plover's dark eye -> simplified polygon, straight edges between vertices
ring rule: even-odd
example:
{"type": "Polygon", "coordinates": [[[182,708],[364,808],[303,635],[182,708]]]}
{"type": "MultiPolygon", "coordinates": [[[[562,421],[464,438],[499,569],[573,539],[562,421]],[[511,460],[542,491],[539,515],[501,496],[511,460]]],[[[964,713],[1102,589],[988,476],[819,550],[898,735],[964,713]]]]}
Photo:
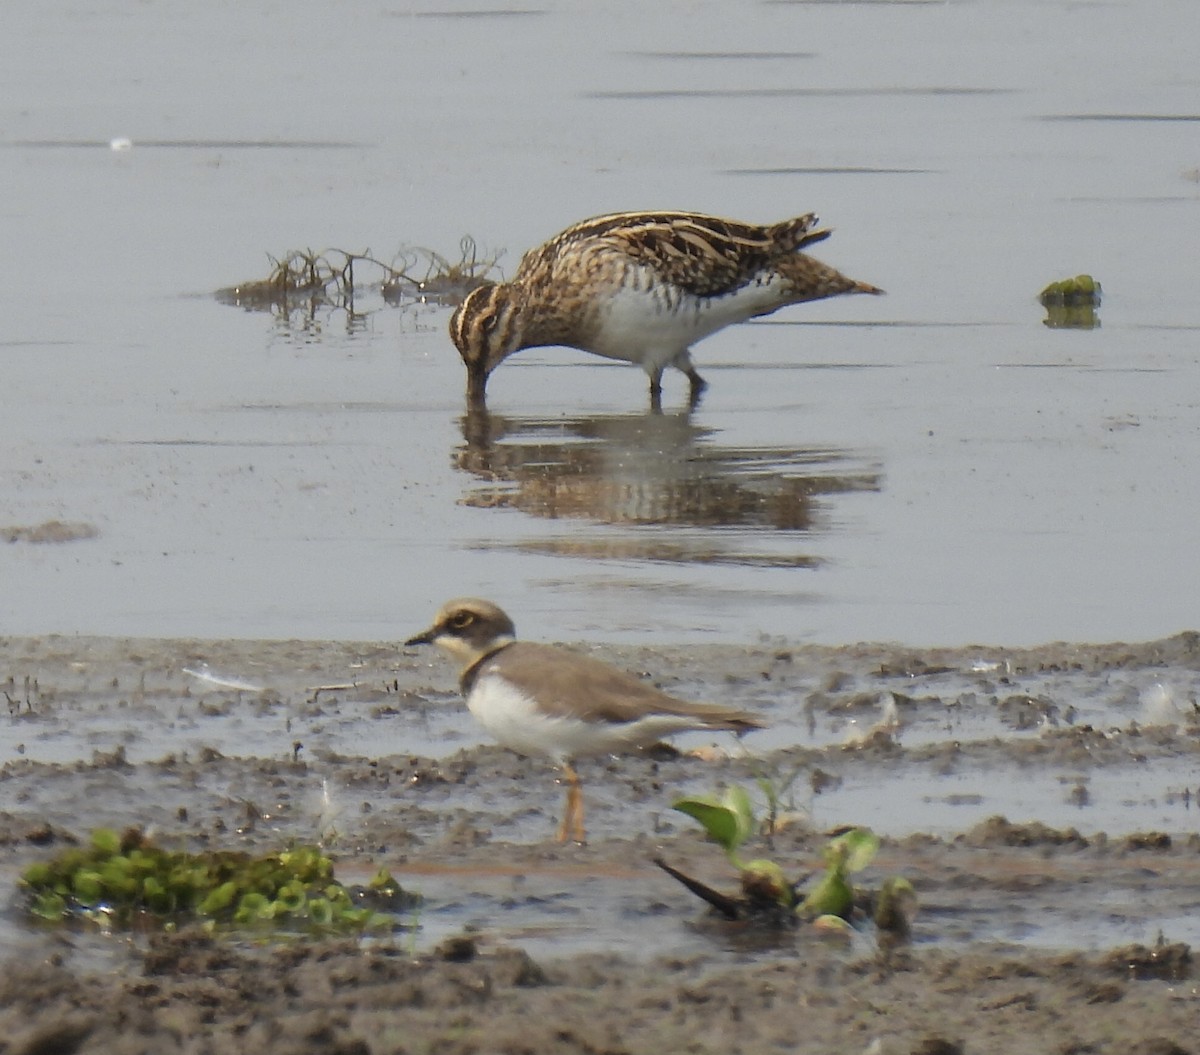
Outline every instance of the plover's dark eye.
{"type": "Polygon", "coordinates": [[[468,611],[461,611],[456,613],[451,617],[450,624],[453,629],[463,629],[469,626],[474,620],[474,614],[468,611]]]}

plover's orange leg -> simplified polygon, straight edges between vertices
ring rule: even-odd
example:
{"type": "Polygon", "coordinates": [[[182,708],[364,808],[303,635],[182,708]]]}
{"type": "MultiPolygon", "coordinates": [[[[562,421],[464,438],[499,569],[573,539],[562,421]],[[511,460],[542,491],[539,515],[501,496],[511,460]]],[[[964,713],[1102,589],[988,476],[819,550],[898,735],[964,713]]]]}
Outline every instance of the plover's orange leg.
{"type": "Polygon", "coordinates": [[[557,841],[566,842],[569,837],[580,843],[586,842],[583,815],[582,785],[577,772],[569,763],[563,763],[562,768],[563,776],[566,782],[566,793],[563,817],[557,833],[557,841]]]}

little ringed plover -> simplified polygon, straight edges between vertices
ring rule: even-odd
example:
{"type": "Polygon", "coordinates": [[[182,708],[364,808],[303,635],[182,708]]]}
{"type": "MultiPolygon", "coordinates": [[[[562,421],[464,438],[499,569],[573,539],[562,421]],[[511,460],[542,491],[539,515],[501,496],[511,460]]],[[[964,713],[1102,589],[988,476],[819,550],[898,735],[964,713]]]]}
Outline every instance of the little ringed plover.
{"type": "Polygon", "coordinates": [[[459,684],[472,715],[503,745],[521,754],[549,757],[561,767],[566,783],[565,811],[557,834],[558,841],[584,841],[582,785],[571,762],[581,757],[618,753],[653,743],[664,736],[685,730],[706,729],[743,733],[764,726],[756,716],[732,707],[688,702],[664,694],[631,675],[598,660],[557,646],[517,641],[513,621],[494,603],[469,597],[446,602],[428,629],[404,642],[408,646],[434,643],[463,664],[459,684]]]}

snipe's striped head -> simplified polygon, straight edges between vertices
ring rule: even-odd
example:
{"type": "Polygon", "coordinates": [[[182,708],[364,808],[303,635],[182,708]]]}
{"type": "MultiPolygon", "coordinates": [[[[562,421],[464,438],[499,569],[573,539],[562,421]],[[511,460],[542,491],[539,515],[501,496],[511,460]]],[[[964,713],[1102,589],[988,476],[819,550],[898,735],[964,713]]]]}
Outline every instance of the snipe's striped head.
{"type": "Polygon", "coordinates": [[[454,312],[449,325],[450,335],[466,366],[468,377],[468,399],[483,400],[489,375],[503,360],[523,347],[524,328],[519,302],[511,285],[506,283],[489,283],[472,290],[454,312]]]}

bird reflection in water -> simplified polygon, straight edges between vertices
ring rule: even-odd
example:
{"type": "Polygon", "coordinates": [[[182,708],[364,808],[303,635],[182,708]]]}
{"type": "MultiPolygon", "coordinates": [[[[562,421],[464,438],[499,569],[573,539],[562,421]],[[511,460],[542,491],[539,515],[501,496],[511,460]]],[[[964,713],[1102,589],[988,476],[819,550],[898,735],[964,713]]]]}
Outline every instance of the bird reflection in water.
{"type": "Polygon", "coordinates": [[[796,538],[831,529],[830,500],[840,493],[881,491],[882,470],[876,459],[858,452],[826,448],[721,446],[717,429],[696,425],[689,411],[631,413],[554,418],[492,414],[482,403],[473,403],[460,422],[465,443],[454,452],[456,466],[479,481],[464,495],[463,504],[481,508],[509,508],[550,520],[566,519],[605,525],[608,529],[501,544],[527,550],[585,557],[781,567],[813,567],[821,561],[809,552],[796,552],[796,538]]]}

